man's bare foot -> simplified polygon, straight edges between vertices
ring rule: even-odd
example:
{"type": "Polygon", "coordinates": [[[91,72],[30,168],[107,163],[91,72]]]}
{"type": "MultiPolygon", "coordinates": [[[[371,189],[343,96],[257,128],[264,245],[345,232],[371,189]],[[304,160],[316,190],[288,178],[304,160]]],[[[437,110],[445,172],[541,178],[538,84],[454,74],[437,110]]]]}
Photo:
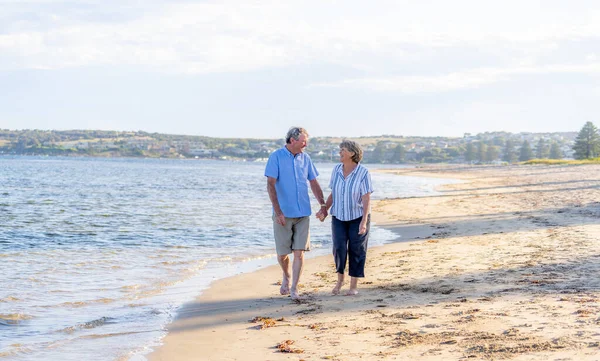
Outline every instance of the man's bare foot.
{"type": "Polygon", "coordinates": [[[346,293],[345,295],[348,296],[353,296],[358,294],[358,290],[356,289],[349,289],[346,293]]]}
{"type": "Polygon", "coordinates": [[[289,283],[289,278],[284,277],[282,281],[282,284],[280,288],[280,294],[282,295],[286,295],[290,294],[289,283]]]}
{"type": "Polygon", "coordinates": [[[298,300],[303,298],[299,293],[297,290],[293,289],[290,291],[290,295],[293,300],[298,300]]]}

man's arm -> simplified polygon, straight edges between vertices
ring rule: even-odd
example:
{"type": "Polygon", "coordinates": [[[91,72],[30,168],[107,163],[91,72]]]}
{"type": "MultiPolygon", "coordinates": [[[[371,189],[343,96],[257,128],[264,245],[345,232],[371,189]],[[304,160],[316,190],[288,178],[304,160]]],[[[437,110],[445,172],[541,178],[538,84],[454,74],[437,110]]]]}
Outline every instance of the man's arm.
{"type": "Polygon", "coordinates": [[[316,217],[322,222],[324,221],[327,216],[328,211],[332,205],[333,200],[332,199],[332,194],[330,194],[327,199],[325,203],[325,207],[323,207],[317,212],[316,217]]]}
{"type": "Polygon", "coordinates": [[[275,186],[276,182],[276,179],[272,177],[267,177],[267,189],[273,208],[275,215],[276,220],[279,225],[285,226],[285,217],[281,210],[278,200],[277,194],[275,186]]]}
{"type": "Polygon", "coordinates": [[[327,208],[325,205],[325,200],[322,189],[321,188],[316,178],[310,181],[309,181],[312,192],[321,207],[319,213],[320,211],[324,218],[325,217],[327,216],[327,208]]]}

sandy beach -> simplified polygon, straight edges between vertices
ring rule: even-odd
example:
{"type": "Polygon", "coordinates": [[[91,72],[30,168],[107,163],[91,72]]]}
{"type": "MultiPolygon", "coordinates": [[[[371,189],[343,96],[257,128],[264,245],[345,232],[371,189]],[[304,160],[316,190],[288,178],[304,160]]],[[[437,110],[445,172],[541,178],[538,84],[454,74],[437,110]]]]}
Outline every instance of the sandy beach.
{"type": "Polygon", "coordinates": [[[169,329],[163,345],[147,357],[151,361],[217,360],[466,360],[600,360],[600,166],[532,166],[488,167],[444,166],[389,171],[400,175],[453,178],[464,182],[442,186],[437,196],[380,200],[373,204],[373,221],[399,234],[398,242],[369,249],[365,279],[360,282],[358,296],[331,296],[336,277],[330,256],[307,259],[300,289],[307,297],[299,303],[279,294],[280,268],[276,266],[218,281],[193,302],[183,307],[169,329]]]}

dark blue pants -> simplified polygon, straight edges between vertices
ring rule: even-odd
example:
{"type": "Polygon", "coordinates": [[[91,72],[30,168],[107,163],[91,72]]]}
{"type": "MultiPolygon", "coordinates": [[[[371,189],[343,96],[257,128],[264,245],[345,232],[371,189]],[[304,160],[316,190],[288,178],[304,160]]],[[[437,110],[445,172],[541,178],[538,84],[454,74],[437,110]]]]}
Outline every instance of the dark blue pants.
{"type": "Polygon", "coordinates": [[[341,221],[334,217],[332,217],[333,254],[337,272],[344,275],[347,258],[349,266],[349,275],[352,277],[364,277],[364,270],[366,259],[368,237],[370,230],[370,215],[368,215],[367,226],[367,233],[360,235],[358,233],[362,217],[349,221],[341,221]]]}

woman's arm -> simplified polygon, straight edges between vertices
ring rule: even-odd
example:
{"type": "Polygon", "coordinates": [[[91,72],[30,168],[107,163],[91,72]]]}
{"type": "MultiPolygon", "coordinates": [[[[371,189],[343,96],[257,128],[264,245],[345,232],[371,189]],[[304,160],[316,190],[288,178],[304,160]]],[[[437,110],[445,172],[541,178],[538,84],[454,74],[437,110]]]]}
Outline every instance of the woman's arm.
{"type": "Polygon", "coordinates": [[[370,211],[370,193],[367,193],[361,197],[363,206],[363,217],[360,224],[359,229],[359,234],[361,235],[366,233],[367,231],[367,224],[368,218],[370,211]]]}

